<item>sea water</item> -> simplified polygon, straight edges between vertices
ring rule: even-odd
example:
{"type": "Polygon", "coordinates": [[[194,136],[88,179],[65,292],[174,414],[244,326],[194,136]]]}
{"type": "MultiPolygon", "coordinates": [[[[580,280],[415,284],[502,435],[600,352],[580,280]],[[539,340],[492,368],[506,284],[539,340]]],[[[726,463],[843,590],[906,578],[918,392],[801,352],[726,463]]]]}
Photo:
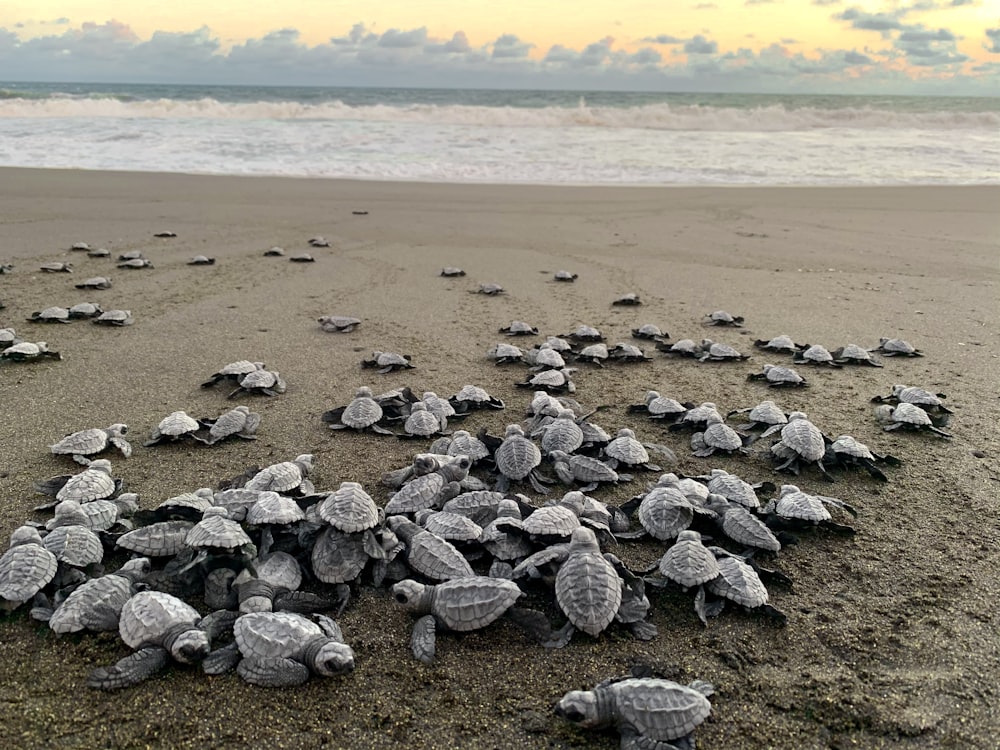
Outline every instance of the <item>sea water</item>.
{"type": "Polygon", "coordinates": [[[874,185],[1000,184],[1000,98],[707,94],[612,92],[6,83],[0,85],[0,166],[477,183],[623,185],[874,185]]]}

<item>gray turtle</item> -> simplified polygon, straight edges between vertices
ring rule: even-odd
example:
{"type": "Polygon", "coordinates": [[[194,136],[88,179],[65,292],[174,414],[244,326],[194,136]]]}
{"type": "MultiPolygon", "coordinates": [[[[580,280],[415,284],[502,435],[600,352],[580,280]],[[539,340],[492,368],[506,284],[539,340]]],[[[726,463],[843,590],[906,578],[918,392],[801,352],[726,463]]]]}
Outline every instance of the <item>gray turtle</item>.
{"type": "Polygon", "coordinates": [[[196,255],[191,258],[187,263],[189,265],[214,265],[216,261],[215,257],[210,257],[203,255],[196,255]]]}
{"type": "Polygon", "coordinates": [[[803,412],[793,412],[788,415],[788,422],[780,431],[781,439],[770,448],[771,454],[781,462],[775,470],[798,474],[802,462],[809,464],[814,462],[826,480],[834,481],[825,468],[824,461],[826,450],[826,441],[821,431],[807,417],[803,412]]]}
{"type": "MultiPolygon", "coordinates": [[[[622,428],[617,432],[616,437],[603,447],[603,452],[606,463],[613,469],[617,469],[620,464],[629,469],[640,468],[649,471],[661,471],[661,467],[651,463],[647,445],[642,443],[637,439],[634,431],[628,428],[622,428]]],[[[672,463],[676,463],[676,457],[668,447],[659,446],[650,446],[672,463]]]]}
{"type": "Polygon", "coordinates": [[[824,347],[820,345],[807,345],[793,356],[793,363],[826,366],[834,368],[841,368],[840,364],[836,362],[832,354],[824,347]]]}
{"type": "Polygon", "coordinates": [[[709,549],[703,544],[699,533],[692,530],[684,530],[679,533],[676,541],[661,558],[658,565],[659,571],[663,576],[685,588],[701,586],[719,575],[719,567],[716,559],[709,549]]]}
{"type": "Polygon", "coordinates": [[[755,569],[738,557],[721,548],[713,546],[709,548],[716,557],[720,568],[719,576],[706,583],[707,591],[721,598],[710,610],[709,616],[715,616],[721,612],[726,601],[731,601],[746,609],[760,612],[767,615],[782,625],[787,624],[787,616],[781,611],[769,604],[769,594],[755,569]]]}
{"type": "Polygon", "coordinates": [[[946,407],[942,399],[947,397],[942,393],[934,393],[922,388],[900,384],[894,384],[888,397],[877,396],[870,401],[874,403],[908,403],[919,407],[931,414],[953,414],[952,410],[946,407]]]}
{"type": "Polygon", "coordinates": [[[389,516],[385,523],[406,547],[406,558],[411,569],[432,580],[441,581],[471,577],[475,575],[467,559],[450,543],[402,516],[389,516]]]}
{"type": "Polygon", "coordinates": [[[706,315],[706,324],[714,326],[724,326],[741,327],[745,319],[741,316],[735,316],[724,310],[717,310],[706,315]]]}
{"type": "Polygon", "coordinates": [[[887,477],[877,464],[884,463],[894,466],[898,466],[902,463],[895,456],[874,454],[867,446],[849,435],[840,435],[828,447],[827,451],[830,462],[842,466],[862,467],[873,477],[881,481],[889,481],[887,477]]]}
{"type": "Polygon", "coordinates": [[[312,571],[319,580],[328,584],[342,584],[353,581],[361,575],[370,561],[376,561],[373,577],[377,586],[385,573],[385,569],[404,548],[394,533],[386,529],[376,531],[372,529],[349,533],[329,524],[321,530],[313,546],[310,558],[312,571]]]}
{"type": "Polygon", "coordinates": [[[490,451],[484,442],[465,430],[457,430],[451,435],[447,449],[447,455],[452,456],[468,456],[473,465],[490,457],[490,451]]]}
{"type": "Polygon", "coordinates": [[[511,364],[520,363],[524,360],[525,355],[524,351],[515,345],[501,342],[497,344],[487,351],[487,357],[494,361],[495,365],[511,364]]]}
{"type": "Polygon", "coordinates": [[[693,404],[683,404],[671,398],[662,396],[658,391],[650,390],[645,393],[645,403],[629,405],[628,410],[633,413],[644,413],[651,419],[663,420],[669,422],[675,421],[683,416],[693,404]]]}
{"type": "Polygon", "coordinates": [[[22,339],[18,337],[14,328],[7,327],[5,328],[0,328],[0,351],[2,351],[17,344],[22,343],[22,339]]]}
{"type": "Polygon", "coordinates": [[[466,272],[462,269],[457,267],[446,266],[441,269],[439,275],[443,277],[458,277],[465,276],[466,272]]]}
{"type": "Polygon", "coordinates": [[[851,364],[866,365],[874,367],[883,367],[884,365],[867,350],[855,344],[848,344],[831,352],[835,362],[839,364],[851,364]]]}
{"type": "Polygon", "coordinates": [[[73,500],[64,500],[57,503],[54,509],[54,516],[45,523],[46,529],[51,530],[64,525],[82,525],[94,531],[106,531],[117,525],[126,530],[132,528],[128,519],[137,510],[137,501],[134,506],[129,500],[129,495],[125,494],[111,500],[96,500],[84,503],[73,500]]]}
{"type": "Polygon", "coordinates": [[[281,462],[266,467],[258,472],[245,483],[245,488],[250,490],[271,491],[282,493],[293,493],[299,491],[303,484],[307,482],[307,478],[313,467],[314,456],[310,454],[301,454],[291,461],[281,462]]]}
{"type": "Polygon", "coordinates": [[[461,456],[457,461],[445,464],[435,470],[419,475],[405,484],[390,498],[385,507],[385,513],[390,516],[406,513],[412,513],[423,509],[440,507],[448,500],[458,495],[461,491],[460,482],[466,477],[471,466],[471,460],[466,456],[461,456]]]}
{"type": "Polygon", "coordinates": [[[714,402],[705,402],[686,410],[683,415],[667,428],[672,432],[677,432],[689,428],[694,431],[703,430],[711,423],[723,421],[717,406],[714,402]]]}
{"type": "Polygon", "coordinates": [[[95,248],[87,251],[87,256],[93,258],[107,258],[111,256],[111,251],[106,248],[95,248]]]}
{"type": "Polygon", "coordinates": [[[515,387],[537,389],[552,393],[575,392],[576,387],[570,376],[575,372],[575,368],[564,368],[559,370],[550,369],[539,372],[525,381],[515,383],[515,387]]]}
{"type": "Polygon", "coordinates": [[[663,331],[657,326],[651,323],[647,323],[631,330],[632,337],[643,340],[661,341],[670,338],[668,333],[663,331]]]}
{"type": "Polygon", "coordinates": [[[755,347],[763,350],[796,354],[803,348],[799,345],[795,344],[794,340],[788,336],[783,334],[767,340],[759,339],[753,342],[755,347]]]}
{"type": "Polygon", "coordinates": [[[729,501],[754,511],[761,506],[756,492],[756,487],[748,483],[736,475],[721,469],[712,469],[706,483],[709,493],[723,496],[729,501]]]}
{"type": "Polygon", "coordinates": [[[791,367],[780,366],[767,363],[762,366],[762,372],[749,374],[746,380],[763,381],[772,387],[807,387],[808,383],[802,376],[791,367]]]}
{"type": "Polygon", "coordinates": [[[413,404],[410,413],[404,423],[404,433],[397,436],[401,438],[427,438],[432,436],[450,434],[446,432],[447,421],[429,410],[427,404],[421,401],[413,404]]]}
{"type": "Polygon", "coordinates": [[[121,262],[142,259],[144,256],[141,250],[132,250],[126,252],[119,255],[117,260],[121,262]]]}
{"type": "Polygon", "coordinates": [[[25,362],[36,361],[42,358],[49,358],[57,360],[62,360],[61,353],[49,349],[46,342],[41,341],[36,343],[28,342],[22,342],[14,344],[0,351],[0,359],[8,360],[18,362],[25,362]]]}
{"type": "Polygon", "coordinates": [[[600,550],[594,530],[581,526],[573,531],[566,560],[560,567],[555,580],[555,592],[558,605],[574,628],[596,637],[613,621],[622,601],[622,581],[612,563],[607,560],[600,550]]]}
{"type": "Polygon", "coordinates": [[[331,244],[329,240],[322,236],[314,236],[308,240],[308,243],[311,247],[324,248],[330,247],[331,244]]]}
{"type": "Polygon", "coordinates": [[[286,391],[287,385],[278,372],[264,369],[260,369],[246,374],[239,379],[237,387],[226,397],[231,399],[244,394],[258,394],[270,397],[280,395],[286,391]]]}
{"type": "Polygon", "coordinates": [[[379,509],[372,498],[359,483],[344,481],[336,491],[327,495],[318,507],[318,512],[322,520],[345,533],[358,533],[375,527],[380,521],[379,509]]]}
{"type": "Polygon", "coordinates": [[[285,250],[278,246],[274,246],[264,251],[263,255],[266,257],[281,257],[285,255],[285,250]]]}
{"type": "Polygon", "coordinates": [[[54,610],[38,612],[37,608],[32,610],[32,617],[47,622],[51,630],[59,635],[87,630],[97,632],[118,630],[121,611],[125,603],[138,592],[138,585],[150,570],[150,559],[139,557],[128,561],[117,571],[85,582],[74,590],[54,610]]]}
{"type": "Polygon", "coordinates": [[[755,406],[731,411],[727,414],[727,418],[737,414],[747,414],[749,422],[737,425],[737,429],[741,431],[755,430],[763,428],[762,438],[779,431],[788,421],[788,416],[774,401],[765,400],[755,406]]]}
{"type": "Polygon", "coordinates": [[[99,316],[103,311],[99,304],[88,302],[84,302],[71,306],[68,310],[70,319],[87,318],[93,318],[99,316]]]}
{"type": "Polygon", "coordinates": [[[761,511],[769,527],[780,529],[795,529],[818,526],[840,533],[853,535],[856,531],[851,527],[833,522],[832,517],[826,506],[837,507],[857,518],[857,511],[850,505],[839,499],[804,492],[794,485],[782,485],[779,496],[770,500],[761,511]]]}
{"type": "Polygon", "coordinates": [[[742,435],[722,421],[721,416],[715,415],[708,421],[704,431],[694,433],[691,439],[692,455],[700,457],[708,457],[719,451],[728,453],[745,452],[748,445],[752,442],[752,438],[742,435]]]}
{"type": "Polygon", "coordinates": [[[456,413],[465,414],[472,410],[483,409],[502,409],[506,407],[503,401],[490,395],[486,390],[478,386],[466,384],[459,391],[448,399],[456,413]]]}
{"type": "Polygon", "coordinates": [[[638,306],[642,304],[639,294],[632,292],[623,295],[613,300],[611,304],[614,306],[638,306]]]}
{"type": "Polygon", "coordinates": [[[111,425],[107,428],[92,428],[83,430],[67,435],[56,443],[49,446],[51,453],[58,455],[70,455],[76,462],[86,466],[90,464],[90,457],[98,454],[112,447],[118,449],[126,459],[132,455],[132,445],[124,438],[128,431],[128,425],[117,423],[111,425]]]}
{"type": "Polygon", "coordinates": [[[91,246],[86,242],[75,242],[70,246],[69,250],[74,251],[82,251],[86,252],[91,250],[91,246]]]}
{"type": "Polygon", "coordinates": [[[322,330],[326,332],[345,333],[351,332],[360,325],[362,321],[358,318],[347,316],[321,316],[318,321],[322,330]]]}
{"type": "Polygon", "coordinates": [[[920,407],[910,403],[903,402],[894,406],[883,404],[874,408],[876,420],[883,426],[884,431],[903,429],[914,431],[926,431],[943,438],[951,438],[952,435],[938,428],[928,413],[920,407]]]}
{"type": "Polygon", "coordinates": [[[568,339],[576,343],[598,343],[604,340],[602,333],[596,328],[588,325],[581,325],[569,333],[564,335],[564,338],[568,339]]]}
{"type": "Polygon", "coordinates": [[[581,490],[587,492],[594,489],[601,483],[615,484],[621,482],[631,481],[631,475],[618,473],[605,463],[593,457],[582,455],[571,455],[559,450],[554,450],[549,452],[548,458],[552,461],[554,470],[559,478],[564,484],[571,485],[577,482],[581,483],[581,490]]]}
{"type": "Polygon", "coordinates": [[[896,356],[916,357],[923,356],[923,353],[904,340],[896,338],[891,338],[881,337],[878,346],[870,350],[872,352],[878,352],[887,357],[896,356]]]}
{"type": "Polygon", "coordinates": [[[488,296],[495,296],[505,294],[505,290],[501,285],[494,283],[485,283],[480,285],[474,290],[470,290],[471,293],[482,294],[488,296]]]}
{"type": "Polygon", "coordinates": [[[117,264],[117,268],[122,268],[136,270],[147,268],[154,268],[153,262],[148,259],[142,258],[131,258],[117,264]]]}
{"type": "Polygon", "coordinates": [[[381,434],[393,435],[392,431],[379,424],[384,416],[383,408],[374,398],[370,388],[363,386],[357,389],[354,399],[346,406],[325,412],[321,418],[332,430],[351,429],[360,431],[368,429],[381,434]]]}
{"type": "Polygon", "coordinates": [[[708,682],[696,681],[686,686],[665,679],[647,678],[631,678],[603,682],[590,691],[569,691],[557,704],[555,710],[557,715],[580,727],[594,730],[616,725],[621,735],[622,749],[636,750],[645,749],[694,748],[693,732],[711,713],[711,705],[706,697],[713,694],[714,688],[708,682]]]}
{"type": "Polygon", "coordinates": [[[261,422],[261,415],[255,412],[251,412],[248,407],[241,405],[215,418],[199,419],[200,429],[192,434],[193,438],[199,441],[210,445],[230,437],[237,437],[246,440],[255,440],[257,430],[261,422]]]}
{"type": "Polygon", "coordinates": [[[309,253],[299,253],[289,257],[289,261],[295,263],[311,263],[315,262],[315,258],[309,253]]]}
{"type": "Polygon", "coordinates": [[[116,541],[116,546],[143,556],[154,557],[173,557],[187,549],[186,539],[189,532],[195,524],[188,520],[170,520],[156,522],[145,526],[141,526],[120,536],[116,541]]]}
{"type": "Polygon", "coordinates": [[[98,276],[89,278],[75,285],[75,288],[82,289],[92,289],[97,290],[108,289],[112,287],[112,280],[107,277],[98,276]]]}
{"type": "Polygon", "coordinates": [[[55,577],[58,569],[58,562],[55,555],[43,546],[43,541],[37,529],[30,526],[20,526],[11,535],[9,548],[0,558],[0,611],[11,611],[31,599],[55,577]]]}
{"type": "Polygon", "coordinates": [[[702,347],[692,339],[680,339],[672,344],[665,342],[657,342],[656,349],[667,355],[694,358],[699,358],[703,355],[702,347]]]}
{"type": "Polygon", "coordinates": [[[754,550],[758,549],[775,553],[781,550],[781,543],[764,523],[744,506],[727,500],[723,495],[710,494],[706,507],[716,515],[716,522],[728,538],[745,547],[754,550]]]}
{"type": "Polygon", "coordinates": [[[114,309],[103,312],[92,320],[93,324],[108,326],[128,326],[133,324],[134,320],[129,310],[114,309]]]}
{"type": "Polygon", "coordinates": [[[609,350],[609,357],[612,361],[627,363],[634,363],[650,361],[652,358],[646,355],[640,347],[624,342],[619,342],[609,350]]]}
{"type": "Polygon", "coordinates": [[[576,360],[597,365],[599,367],[603,367],[603,362],[609,358],[610,354],[608,346],[602,342],[598,342],[583,347],[576,355],[576,360]]]}
{"type": "Polygon", "coordinates": [[[414,625],[411,641],[411,649],[416,658],[427,665],[433,661],[436,650],[436,631],[438,627],[457,632],[467,632],[485,627],[502,616],[521,595],[520,589],[512,581],[475,575],[448,581],[435,585],[426,585],[410,579],[398,582],[391,588],[395,601],[414,614],[420,616],[414,625]]]}
{"type": "Polygon", "coordinates": [[[165,442],[175,442],[191,436],[200,429],[199,422],[181,410],[173,412],[162,419],[152,432],[149,440],[145,441],[144,446],[149,447],[165,442]]]}
{"type": "Polygon", "coordinates": [[[701,343],[701,355],[698,357],[699,361],[725,361],[744,360],[749,358],[749,356],[741,353],[730,345],[717,343],[709,339],[703,339],[701,343]]]}
{"type": "Polygon", "coordinates": [[[33,312],[27,320],[39,323],[70,323],[69,309],[64,307],[52,306],[37,312],[33,312]]]}
{"type": "Polygon", "coordinates": [[[246,360],[240,360],[228,364],[212,375],[210,379],[202,383],[201,387],[205,388],[210,387],[222,381],[230,381],[237,384],[245,375],[266,368],[263,362],[253,362],[246,360]]]}
{"type": "Polygon", "coordinates": [[[59,272],[72,273],[72,263],[58,262],[53,262],[49,263],[45,263],[40,266],[40,271],[47,273],[57,273],[59,272]]]}
{"type": "Polygon", "coordinates": [[[483,529],[466,515],[440,510],[425,509],[414,513],[414,520],[428,531],[460,547],[471,542],[478,542],[482,534],[483,529]]]}
{"type": "Polygon", "coordinates": [[[47,533],[42,541],[44,547],[55,555],[59,562],[72,567],[94,569],[90,566],[98,566],[103,560],[104,547],[100,538],[96,533],[85,526],[79,525],[63,525],[55,528],[47,533]]]}
{"type": "Polygon", "coordinates": [[[560,409],[555,418],[538,429],[532,436],[541,435],[541,449],[544,455],[548,455],[554,450],[570,453],[574,452],[582,446],[584,439],[583,431],[577,422],[574,412],[568,409],[560,409]]]}
{"type": "Polygon", "coordinates": [[[248,683],[265,687],[289,687],[304,684],[312,674],[322,677],[340,676],[351,672],[354,667],[354,652],[345,642],[339,626],[328,617],[316,615],[316,622],[300,614],[289,612],[255,612],[241,615],[233,625],[235,642],[230,646],[212,653],[203,664],[204,672],[218,674],[228,670],[236,660],[236,672],[248,683]]]}
{"type": "Polygon", "coordinates": [[[554,274],[554,281],[572,283],[578,278],[578,274],[565,270],[557,270],[554,274]]]}
{"type": "Polygon", "coordinates": [[[384,352],[376,350],[372,354],[371,358],[362,361],[361,365],[365,368],[376,368],[380,374],[386,374],[396,370],[409,369],[413,369],[410,356],[391,352],[384,352]]]}
{"type": "Polygon", "coordinates": [[[123,605],[119,623],[119,634],[126,645],[135,650],[133,654],[108,667],[100,667],[93,670],[87,680],[88,687],[108,690],[129,687],[141,682],[164,668],[170,658],[184,664],[198,663],[210,653],[214,627],[227,618],[211,615],[204,618],[192,607],[177,597],[159,591],[140,591],[123,605]]]}
{"type": "Polygon", "coordinates": [[[519,320],[513,320],[509,325],[499,329],[499,333],[504,333],[509,336],[523,336],[538,335],[538,329],[523,321],[519,320]]]}
{"type": "Polygon", "coordinates": [[[494,452],[496,467],[500,475],[496,489],[502,492],[506,491],[511,481],[519,481],[527,479],[537,491],[544,493],[548,491],[539,482],[535,470],[541,464],[542,456],[539,447],[526,437],[522,428],[518,425],[507,425],[504,439],[494,452]]]}
{"type": "MultiPolygon", "coordinates": [[[[81,503],[110,498],[121,490],[121,482],[112,478],[111,474],[112,468],[110,461],[106,459],[95,459],[84,470],[74,475],[61,475],[35,484],[36,492],[55,498],[56,502],[67,500],[74,500],[81,503]]],[[[53,503],[45,507],[55,507],[53,503]]]]}
{"type": "MultiPolygon", "coordinates": [[[[636,513],[643,531],[655,539],[665,541],[676,539],[679,534],[690,526],[698,509],[673,483],[662,479],[659,483],[643,495],[638,496],[624,506],[625,511],[630,511],[637,499],[639,502],[636,513]]],[[[642,532],[617,533],[617,537],[622,539],[641,538],[642,532]]]]}

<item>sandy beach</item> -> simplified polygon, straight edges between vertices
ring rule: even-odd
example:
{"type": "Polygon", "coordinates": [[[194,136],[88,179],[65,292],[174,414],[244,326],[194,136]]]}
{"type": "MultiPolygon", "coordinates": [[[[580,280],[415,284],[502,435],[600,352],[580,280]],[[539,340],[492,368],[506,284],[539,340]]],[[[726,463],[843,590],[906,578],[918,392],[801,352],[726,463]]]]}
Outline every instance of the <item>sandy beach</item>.
{"type": "MultiPolygon", "coordinates": [[[[513,386],[528,373],[525,367],[496,368],[485,356],[512,319],[526,320],[547,336],[592,324],[614,344],[640,323],[656,323],[674,339],[711,337],[753,355],[746,363],[700,363],[654,355],[648,364],[579,367],[576,397],[610,433],[623,426],[678,453],[677,472],[695,476],[718,466],[752,481],[788,482],[766,459],[767,439],[748,456],[693,458],[687,439],[625,410],[651,388],[685,402],[715,401],[723,412],[773,398],[787,410],[802,409],[830,437],[847,433],[904,461],[883,485],[861,473],[842,473],[833,485],[808,470],[795,482],[804,489],[839,498],[859,508],[856,537],[809,531],[773,561],[795,584],[772,589],[772,603],[788,615],[787,627],[730,608],[704,628],[682,592],[651,590],[657,639],[643,643],[616,626],[595,640],[579,633],[564,650],[544,650],[506,621],[467,635],[440,634],[436,664],[422,667],[408,651],[412,620],[384,590],[360,585],[339,621],[357,659],[353,674],[280,691],[251,687],[234,675],[212,678],[177,665],[137,687],[109,695],[85,687],[89,670],[127,655],[116,634],[57,637],[20,610],[0,621],[0,742],[4,747],[423,748],[617,748],[615,732],[584,734],[551,712],[564,691],[587,688],[642,663],[684,683],[703,678],[716,685],[712,718],[697,730],[698,747],[730,750],[836,748],[993,748],[1000,728],[998,612],[1000,437],[997,369],[1000,187],[810,188],[573,188],[426,184],[0,169],[0,262],[15,268],[0,278],[0,324],[62,353],[63,361],[1,365],[0,537],[34,518],[33,482],[80,468],[46,448],[69,431],[124,422],[137,449],[128,461],[112,453],[114,471],[148,508],[171,496],[306,452],[317,456],[312,481],[323,491],[356,480],[383,504],[382,473],[405,465],[427,444],[331,431],[319,420],[323,411],[347,403],[361,384],[380,392],[404,385],[448,396],[470,382],[507,401],[506,411],[472,415],[461,427],[498,434],[522,418],[531,393],[513,386]],[[239,358],[265,362],[289,383],[283,396],[240,399],[264,417],[256,442],[140,447],[152,428],[171,411],[213,417],[233,405],[223,390],[198,387],[217,368],[239,358]],[[811,388],[777,394],[745,376],[785,357],[753,350],[752,341],[784,333],[801,343],[876,345],[882,336],[905,338],[925,353],[922,359],[886,359],[884,368],[806,369],[811,388]],[[954,439],[882,431],[868,401],[900,382],[947,394],[954,439]],[[136,324],[127,328],[29,323],[31,312],[85,301],[131,310],[136,324]],[[359,366],[375,349],[409,354],[417,369],[383,376],[359,366]],[[315,320],[322,315],[355,315],[363,324],[349,335],[324,333],[315,320]],[[741,329],[705,328],[702,317],[720,308],[746,318],[741,329]],[[117,269],[114,256],[141,249],[154,269],[117,269]],[[274,245],[315,255],[312,265],[262,255],[274,245]],[[98,274],[113,278],[114,288],[90,292],[72,285],[98,274]],[[75,241],[112,250],[110,260],[68,250],[75,241]],[[41,262],[73,262],[73,274],[39,274],[41,262]],[[610,302],[629,291],[641,296],[641,307],[613,307],[610,302]],[[498,298],[468,293],[489,281],[508,290],[498,298]],[[580,274],[574,284],[552,283],[558,268],[580,274]],[[186,265],[198,253],[217,258],[213,266],[186,265]],[[465,278],[440,278],[447,265],[465,268],[465,278]],[[311,250],[306,240],[320,234],[331,247],[311,250]]],[[[594,492],[598,499],[616,504],[643,490],[658,475],[639,473],[633,483],[594,492]]],[[[663,548],[623,544],[613,552],[638,568],[655,562],[663,548]]]]}

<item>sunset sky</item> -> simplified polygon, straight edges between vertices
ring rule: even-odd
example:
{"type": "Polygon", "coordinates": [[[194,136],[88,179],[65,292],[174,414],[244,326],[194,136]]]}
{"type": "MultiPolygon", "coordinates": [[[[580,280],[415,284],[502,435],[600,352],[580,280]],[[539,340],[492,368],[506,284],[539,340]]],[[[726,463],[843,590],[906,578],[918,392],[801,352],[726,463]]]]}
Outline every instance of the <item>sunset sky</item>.
{"type": "Polygon", "coordinates": [[[788,92],[918,93],[1000,95],[1000,0],[661,0],[657,1],[479,0],[241,0],[174,0],[170,2],[103,0],[5,0],[0,6],[0,80],[483,87],[788,92]]]}

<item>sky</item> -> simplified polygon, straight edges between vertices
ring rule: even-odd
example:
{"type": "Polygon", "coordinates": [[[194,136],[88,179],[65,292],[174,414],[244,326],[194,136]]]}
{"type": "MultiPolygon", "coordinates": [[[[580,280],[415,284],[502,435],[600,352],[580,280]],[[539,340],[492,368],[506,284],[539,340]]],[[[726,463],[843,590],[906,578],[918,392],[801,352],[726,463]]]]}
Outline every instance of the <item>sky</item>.
{"type": "Polygon", "coordinates": [[[1000,0],[415,0],[170,0],[4,0],[0,5],[0,80],[278,85],[389,86],[810,93],[1000,95],[1000,0]]]}

